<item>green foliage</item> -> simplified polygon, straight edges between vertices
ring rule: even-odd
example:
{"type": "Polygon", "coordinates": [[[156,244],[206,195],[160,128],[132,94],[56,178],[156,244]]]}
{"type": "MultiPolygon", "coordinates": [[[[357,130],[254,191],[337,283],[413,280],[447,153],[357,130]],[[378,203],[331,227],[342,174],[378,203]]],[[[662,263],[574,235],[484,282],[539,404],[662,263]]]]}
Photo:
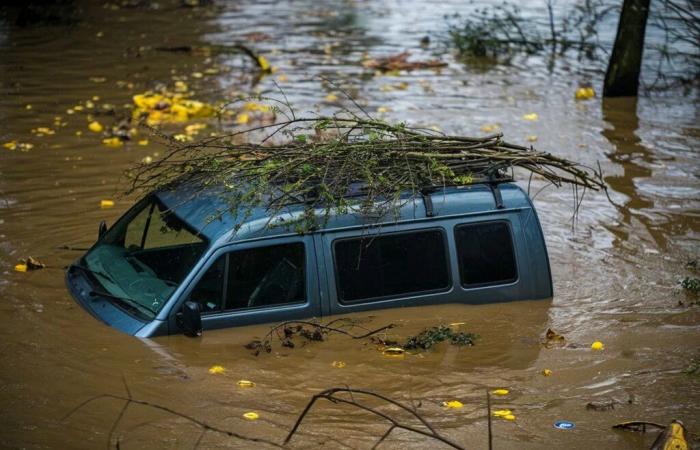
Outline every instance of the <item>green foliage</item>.
{"type": "Polygon", "coordinates": [[[691,359],[689,366],[683,371],[687,374],[698,377],[700,377],[700,359],[695,358],[691,359]]]}
{"type": "Polygon", "coordinates": [[[441,342],[448,340],[451,344],[461,346],[473,346],[478,336],[472,333],[454,332],[450,327],[444,326],[433,327],[425,330],[415,336],[410,336],[402,347],[405,349],[419,349],[426,350],[441,342]]]}
{"type": "Polygon", "coordinates": [[[499,135],[484,137],[449,136],[422,129],[414,129],[404,123],[394,124],[355,115],[348,111],[329,117],[296,118],[290,110],[287,121],[256,127],[254,131],[245,130],[219,137],[210,137],[194,143],[173,143],[162,159],[132,170],[132,192],[165,189],[181,183],[189,183],[197,189],[220,188],[229,213],[239,222],[247,219],[255,208],[266,208],[271,219],[267,226],[284,226],[299,233],[308,232],[327,222],[332,215],[354,212],[377,222],[400,218],[400,209],[427,188],[464,185],[497,179],[508,180],[507,170],[518,167],[538,173],[554,184],[570,183],[595,190],[606,189],[599,172],[549,154],[503,141],[499,135]]]}
{"type": "Polygon", "coordinates": [[[683,289],[689,292],[696,294],[700,294],[700,278],[692,277],[685,277],[680,284],[683,289]]]}

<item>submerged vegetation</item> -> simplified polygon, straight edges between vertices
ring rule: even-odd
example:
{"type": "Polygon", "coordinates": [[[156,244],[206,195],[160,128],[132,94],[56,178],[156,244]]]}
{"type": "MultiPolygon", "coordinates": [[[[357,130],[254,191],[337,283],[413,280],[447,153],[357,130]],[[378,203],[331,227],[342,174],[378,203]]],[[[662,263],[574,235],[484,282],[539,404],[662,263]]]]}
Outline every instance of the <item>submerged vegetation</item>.
{"type": "MultiPolygon", "coordinates": [[[[472,61],[476,58],[485,58],[507,63],[516,55],[548,54],[550,66],[558,58],[573,52],[578,59],[585,58],[594,70],[603,71],[610,55],[613,42],[607,36],[603,39],[600,32],[615,25],[621,13],[620,3],[603,0],[581,0],[574,3],[568,10],[555,12],[553,0],[542,0],[547,15],[525,15],[516,2],[504,2],[494,6],[475,8],[470,14],[457,14],[448,18],[447,43],[463,59],[472,61]]],[[[663,37],[644,45],[644,52],[655,54],[644,58],[657,63],[646,68],[651,77],[646,88],[659,88],[697,82],[700,71],[700,16],[697,3],[692,0],[664,0],[651,4],[646,34],[663,37]]]]}
{"type": "Polygon", "coordinates": [[[409,337],[403,347],[405,349],[421,349],[426,350],[441,342],[449,340],[450,344],[461,346],[473,346],[478,336],[472,333],[458,332],[453,331],[450,327],[442,325],[443,326],[434,327],[427,329],[417,335],[409,337]]]}

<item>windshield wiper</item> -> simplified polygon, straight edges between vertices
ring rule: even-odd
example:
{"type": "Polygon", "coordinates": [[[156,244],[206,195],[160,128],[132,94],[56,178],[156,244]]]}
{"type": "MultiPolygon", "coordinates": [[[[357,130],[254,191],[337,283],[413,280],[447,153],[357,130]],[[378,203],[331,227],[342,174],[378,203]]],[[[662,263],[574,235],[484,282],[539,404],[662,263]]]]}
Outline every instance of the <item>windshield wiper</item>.
{"type": "Polygon", "coordinates": [[[126,307],[133,312],[141,313],[141,315],[145,315],[141,308],[147,310],[155,316],[155,312],[141,305],[136,303],[133,299],[113,295],[106,292],[95,291],[93,290],[87,294],[91,297],[103,297],[117,302],[126,307]]]}

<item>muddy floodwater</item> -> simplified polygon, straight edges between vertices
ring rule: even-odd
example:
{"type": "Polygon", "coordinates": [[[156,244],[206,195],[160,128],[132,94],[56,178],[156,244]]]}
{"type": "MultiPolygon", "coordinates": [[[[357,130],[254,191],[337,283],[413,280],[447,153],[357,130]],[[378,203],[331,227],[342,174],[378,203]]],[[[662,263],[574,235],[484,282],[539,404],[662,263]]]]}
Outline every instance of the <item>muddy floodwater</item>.
{"type": "MultiPolygon", "coordinates": [[[[600,64],[564,60],[551,67],[536,57],[507,64],[465,64],[443,49],[444,16],[465,8],[454,1],[376,2],[339,0],[327,2],[233,2],[197,8],[181,7],[179,2],[130,2],[131,8],[108,2],[69,2],[59,19],[16,24],[17,10],[4,9],[0,25],[0,142],[32,143],[33,148],[0,149],[0,448],[105,448],[111,435],[110,448],[193,448],[199,439],[199,448],[266,448],[261,444],[202,430],[189,421],[143,405],[132,405],[123,413],[124,401],[104,397],[65,417],[82,402],[99,394],[127,395],[124,381],[134,399],[164,406],[221,429],[280,443],[311,396],[324,389],[342,385],[372,390],[411,404],[444,435],[468,449],[487,447],[486,391],[504,387],[510,394],[493,398],[493,408],[512,410],[517,420],[493,419],[494,448],[648,449],[655,436],[612,430],[614,424],[635,419],[668,424],[673,418],[682,420],[698,442],[700,431],[700,377],[684,372],[694,358],[700,358],[700,307],[677,284],[691,274],[684,265],[700,255],[700,126],[697,89],[686,87],[644,93],[639,99],[575,101],[574,91],[588,81],[601,90],[600,64]],[[95,240],[100,219],[112,224],[137,198],[120,196],[126,187],[123,171],[148,157],[157,158],[165,149],[143,129],[135,140],[115,149],[103,144],[101,135],[88,129],[88,114],[107,126],[127,115],[132,96],[161,84],[185,81],[197,99],[209,102],[257,93],[274,95],[280,86],[297,111],[314,113],[352,104],[321,76],[336,81],[376,116],[464,135],[483,135],[490,126],[504,132],[509,141],[528,144],[594,166],[600,163],[617,208],[603,194],[588,192],[573,223],[574,200],[570,189],[545,188],[535,198],[551,261],[555,297],[544,301],[397,309],[357,315],[371,328],[396,323],[387,337],[401,340],[429,326],[454,323],[481,336],[474,347],[440,346],[435,350],[388,359],[369,341],[338,336],[290,349],[276,346],[272,353],[254,356],[243,345],[267,332],[269,325],[206,332],[200,340],[179,336],[140,340],[104,326],[75,304],[64,287],[64,268],[81,254],[62,246],[88,248],[95,240]],[[404,52],[417,59],[441,58],[449,64],[444,69],[378,74],[361,66],[362,59],[404,52]],[[277,71],[256,81],[250,60],[224,48],[242,42],[264,54],[277,71]],[[48,268],[23,274],[14,270],[15,263],[30,255],[39,258],[48,268]],[[548,327],[566,337],[566,347],[547,348],[540,344],[548,327]],[[552,425],[560,419],[575,423],[575,429],[561,431],[552,425]],[[589,402],[613,404],[602,412],[585,408],[589,402]],[[442,401],[461,400],[463,409],[445,409],[442,401]],[[238,388],[240,378],[256,382],[255,388],[238,388]],[[222,375],[208,373],[215,364],[227,369],[222,375]],[[603,352],[590,350],[596,339],[605,345],[603,352]],[[259,420],[244,420],[245,412],[258,412],[259,420]],[[101,200],[114,200],[113,208],[100,208],[101,200]],[[537,122],[522,118],[536,112],[537,122]],[[115,431],[111,425],[124,413],[115,431]]],[[[320,402],[289,445],[294,448],[371,448],[389,425],[356,409],[320,402]]],[[[422,436],[396,430],[382,446],[386,448],[426,448],[440,445],[422,436]]],[[[530,0],[524,11],[541,14],[545,3],[530,0]]],[[[537,178],[531,185],[532,196],[544,186],[537,178]]],[[[206,121],[209,132],[218,130],[216,121],[206,121]]],[[[169,133],[181,132],[184,124],[166,128],[169,133]]]]}

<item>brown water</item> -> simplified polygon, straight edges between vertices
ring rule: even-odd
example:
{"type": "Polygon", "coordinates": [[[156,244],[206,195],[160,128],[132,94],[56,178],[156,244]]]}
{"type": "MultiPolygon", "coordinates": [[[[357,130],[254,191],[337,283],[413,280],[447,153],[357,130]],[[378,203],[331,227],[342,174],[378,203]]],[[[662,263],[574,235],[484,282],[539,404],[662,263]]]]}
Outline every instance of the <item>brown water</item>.
{"type": "MultiPolygon", "coordinates": [[[[193,9],[162,1],[159,8],[111,8],[109,4],[77,2],[74,23],[15,27],[9,18],[0,26],[0,140],[34,143],[30,152],[0,150],[0,446],[10,448],[103,448],[124,403],[110,398],[96,401],[64,420],[66,413],[83,401],[98,394],[126,395],[123,378],[135,398],[163,405],[227,430],[280,442],[311,395],[325,388],[345,385],[374,390],[406,402],[421,401],[419,411],[443,433],[467,448],[486,448],[485,390],[504,387],[512,393],[494,400],[494,408],[512,408],[517,420],[494,422],[494,448],[646,449],[655,437],[612,431],[611,425],[628,419],[667,423],[680,418],[696,436],[700,433],[700,380],[682,372],[700,353],[700,311],[676,288],[687,260],[698,257],[700,198],[698,91],[689,89],[644,96],[636,103],[628,100],[575,102],[573,92],[581,81],[600,85],[601,74],[584,64],[562,64],[550,73],[535,59],[528,66],[498,65],[487,71],[461,64],[445,54],[449,68],[379,77],[365,71],[359,63],[365,53],[374,56],[410,50],[415,57],[428,58],[439,44],[421,50],[419,39],[444,28],[443,15],[463,8],[451,2],[391,2],[381,5],[345,0],[318,6],[315,2],[249,3],[193,9]],[[299,111],[331,110],[323,97],[338,90],[318,79],[318,74],[340,81],[369,111],[388,106],[387,119],[443,128],[450,133],[481,134],[480,126],[499,122],[510,141],[522,142],[536,134],[540,148],[590,164],[601,163],[616,202],[627,206],[618,210],[601,194],[587,194],[574,230],[571,226],[572,198],[570,190],[548,188],[535,198],[551,258],[555,288],[553,300],[479,306],[451,306],[383,311],[372,314],[370,326],[398,323],[389,335],[401,339],[428,326],[457,322],[482,336],[474,348],[445,347],[400,359],[385,358],[371,343],[334,336],[325,342],[254,357],[242,344],[268,331],[266,326],[207,332],[200,340],[176,336],[145,341],[126,336],[97,322],[72,301],[64,286],[62,269],[80,253],[57,249],[62,245],[85,247],[93,242],[101,218],[112,223],[134,200],[117,196],[124,188],[123,171],[146,156],[164,151],[155,144],[109,149],[87,127],[85,112],[68,115],[65,110],[98,96],[94,103],[121,106],[159,81],[171,85],[174,77],[184,77],[204,101],[235,93],[274,92],[276,80],[299,111]],[[242,43],[249,32],[265,32],[271,39],[254,44],[279,70],[252,88],[248,62],[233,54],[196,55],[156,51],[153,47],[242,43]],[[30,254],[49,264],[46,269],[25,274],[13,271],[14,264],[30,254]],[[567,337],[570,347],[547,349],[539,344],[549,326],[567,337]],[[586,402],[619,400],[611,411],[586,410],[586,402]],[[577,423],[573,431],[555,430],[553,422],[562,419],[577,423]],[[29,131],[38,127],[53,127],[56,135],[37,137],[29,131]],[[456,398],[466,407],[447,411],[439,403],[456,398]],[[217,66],[220,73],[193,79],[192,74],[217,66]],[[254,389],[237,388],[238,378],[256,381],[254,389]],[[260,413],[259,421],[246,421],[240,416],[249,410],[260,413]],[[114,209],[99,209],[101,199],[117,199],[114,209]],[[207,373],[212,364],[226,367],[224,376],[207,373]],[[589,350],[596,338],[606,345],[602,353],[589,350]],[[537,112],[538,122],[523,121],[523,113],[537,112]],[[383,87],[407,82],[405,91],[383,87]],[[345,361],[346,368],[333,368],[335,360],[345,361]],[[549,378],[540,374],[546,367],[554,372],[549,378]]],[[[303,448],[370,448],[388,425],[347,407],[320,403],[291,445],[303,448]]],[[[192,448],[201,433],[191,422],[146,407],[131,405],[114,434],[121,448],[192,448]]],[[[384,448],[423,448],[436,444],[419,436],[395,431],[384,448]]],[[[207,432],[199,447],[251,448],[261,445],[207,432]]],[[[95,116],[108,125],[115,117],[95,116]]]]}

